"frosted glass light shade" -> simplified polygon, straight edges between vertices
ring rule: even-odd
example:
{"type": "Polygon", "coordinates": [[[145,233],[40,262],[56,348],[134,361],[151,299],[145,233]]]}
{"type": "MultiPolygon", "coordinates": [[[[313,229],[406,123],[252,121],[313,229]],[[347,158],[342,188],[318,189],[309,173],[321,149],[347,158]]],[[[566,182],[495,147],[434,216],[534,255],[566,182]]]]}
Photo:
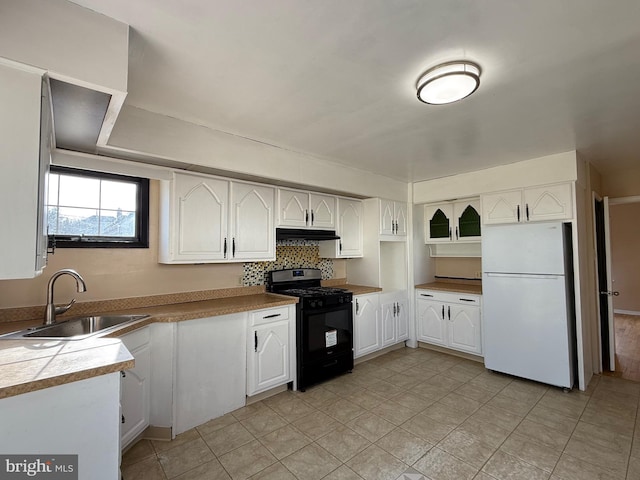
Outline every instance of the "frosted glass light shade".
{"type": "Polygon", "coordinates": [[[423,102],[429,104],[445,104],[454,102],[462,99],[470,95],[478,88],[480,81],[480,67],[474,63],[463,61],[457,61],[439,65],[429,70],[421,76],[416,85],[418,99],[423,102]]]}

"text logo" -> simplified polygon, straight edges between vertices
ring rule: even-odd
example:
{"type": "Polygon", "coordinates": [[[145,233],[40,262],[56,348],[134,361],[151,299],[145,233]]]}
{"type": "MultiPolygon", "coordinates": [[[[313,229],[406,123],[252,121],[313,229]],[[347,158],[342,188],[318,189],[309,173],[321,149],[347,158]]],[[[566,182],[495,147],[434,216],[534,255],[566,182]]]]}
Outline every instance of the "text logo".
{"type": "Polygon", "coordinates": [[[0,455],[0,480],[19,480],[23,479],[58,480],[78,480],[78,455],[0,455]]]}

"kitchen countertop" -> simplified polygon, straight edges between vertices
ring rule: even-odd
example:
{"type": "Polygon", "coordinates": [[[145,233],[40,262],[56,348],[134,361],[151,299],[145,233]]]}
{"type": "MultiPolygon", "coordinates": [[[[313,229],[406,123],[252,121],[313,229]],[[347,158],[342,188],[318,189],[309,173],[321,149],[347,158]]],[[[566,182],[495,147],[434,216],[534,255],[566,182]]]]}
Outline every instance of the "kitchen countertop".
{"type": "Polygon", "coordinates": [[[348,284],[338,284],[336,285],[331,285],[331,287],[336,288],[340,288],[345,289],[351,291],[353,295],[359,295],[371,293],[381,292],[383,288],[376,287],[364,286],[348,284]]]}
{"type": "MultiPolygon", "coordinates": [[[[48,339],[28,340],[0,340],[0,398],[3,398],[131,368],[135,365],[133,358],[117,337],[156,322],[169,323],[230,314],[294,304],[299,300],[295,297],[265,293],[235,296],[173,304],[95,313],[106,314],[147,314],[149,317],[110,331],[102,336],[96,336],[81,340],[52,340],[48,339]]],[[[15,322],[0,322],[0,335],[42,324],[42,318],[15,322]]]]}
{"type": "MultiPolygon", "coordinates": [[[[243,295],[224,296],[217,298],[134,308],[129,299],[123,299],[121,308],[103,311],[98,308],[93,314],[146,314],[150,317],[120,327],[103,335],[81,340],[19,339],[11,340],[0,340],[0,399],[71,382],[128,369],[134,367],[134,359],[117,337],[153,323],[169,323],[297,304],[299,298],[262,292],[243,295]]],[[[0,322],[0,335],[40,325],[43,319],[36,318],[28,320],[0,322]]],[[[334,281],[330,286],[347,289],[356,295],[379,292],[382,288],[347,284],[342,281],[334,281]]],[[[70,315],[69,319],[88,314],[80,308],[80,312],[70,315]]],[[[108,303],[113,308],[120,303],[108,303]]],[[[60,321],[67,319],[61,315],[60,321]]]]}
{"type": "Polygon", "coordinates": [[[461,283],[437,281],[418,285],[415,286],[416,289],[423,289],[470,294],[482,295],[482,286],[479,282],[476,284],[461,283]]]}
{"type": "Polygon", "coordinates": [[[37,340],[0,340],[0,399],[90,378],[132,368],[135,360],[119,339],[91,338],[81,341],[37,340]]]}

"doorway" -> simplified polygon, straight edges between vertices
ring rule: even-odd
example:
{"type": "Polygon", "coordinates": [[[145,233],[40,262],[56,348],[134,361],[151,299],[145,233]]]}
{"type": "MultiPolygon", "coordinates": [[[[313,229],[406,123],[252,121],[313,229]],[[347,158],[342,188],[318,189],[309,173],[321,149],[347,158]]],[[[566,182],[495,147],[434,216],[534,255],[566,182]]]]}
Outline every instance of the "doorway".
{"type": "Polygon", "coordinates": [[[608,199],[594,196],[594,217],[598,296],[599,333],[600,341],[601,365],[602,373],[640,382],[640,299],[637,293],[640,287],[640,252],[637,247],[640,236],[640,196],[608,199]]]}

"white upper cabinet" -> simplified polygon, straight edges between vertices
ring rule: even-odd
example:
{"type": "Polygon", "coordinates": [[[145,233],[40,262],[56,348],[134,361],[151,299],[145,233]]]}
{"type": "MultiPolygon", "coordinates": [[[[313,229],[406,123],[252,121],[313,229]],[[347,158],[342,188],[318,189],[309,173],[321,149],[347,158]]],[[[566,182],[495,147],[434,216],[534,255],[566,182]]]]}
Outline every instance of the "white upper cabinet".
{"type": "Polygon", "coordinates": [[[573,198],[571,184],[561,184],[541,187],[532,187],[524,190],[525,218],[529,221],[535,221],[558,220],[571,219],[573,216],[573,198]]]}
{"type": "Polygon", "coordinates": [[[0,203],[3,207],[0,211],[0,223],[5,233],[0,241],[0,279],[32,278],[40,274],[45,266],[47,241],[45,220],[46,184],[50,161],[50,152],[52,145],[51,108],[48,83],[38,72],[0,64],[0,128],[2,135],[0,146],[0,203]]]}
{"type": "Polygon", "coordinates": [[[273,225],[275,190],[269,187],[230,181],[209,176],[175,173],[172,182],[162,182],[161,198],[160,263],[196,263],[227,262],[251,260],[272,260],[275,256],[274,230],[273,225]]]}
{"type": "Polygon", "coordinates": [[[340,239],[332,241],[324,241],[320,242],[319,251],[320,258],[354,258],[363,256],[363,209],[361,200],[339,197],[337,199],[337,224],[336,232],[340,239]]]}
{"type": "Polygon", "coordinates": [[[321,229],[335,230],[336,226],[336,197],[330,195],[326,195],[314,193],[310,193],[309,197],[310,199],[310,227],[321,229]]]}
{"type": "Polygon", "coordinates": [[[573,192],[571,183],[559,184],[506,191],[482,195],[482,219],[484,224],[522,223],[535,221],[558,220],[568,220],[573,218],[573,192]]]}
{"type": "Polygon", "coordinates": [[[254,260],[265,259],[273,257],[275,251],[274,206],[275,189],[264,186],[232,182],[231,189],[231,255],[234,260],[254,260]]]}
{"type": "Polygon", "coordinates": [[[463,200],[452,202],[444,202],[425,205],[424,213],[425,217],[425,243],[476,242],[480,242],[481,236],[480,201],[478,197],[471,199],[463,200]]]}
{"type": "Polygon", "coordinates": [[[380,235],[391,236],[406,237],[407,233],[407,206],[406,202],[395,202],[395,201],[380,199],[380,235]]]}
{"type": "Polygon", "coordinates": [[[193,261],[220,260],[225,259],[228,247],[227,242],[227,222],[229,182],[206,177],[176,174],[173,186],[174,190],[175,214],[174,251],[173,260],[193,261]]]}
{"type": "Polygon", "coordinates": [[[289,228],[309,228],[318,229],[335,230],[336,226],[336,196],[313,193],[303,191],[280,188],[278,191],[278,226],[289,228]]]}

